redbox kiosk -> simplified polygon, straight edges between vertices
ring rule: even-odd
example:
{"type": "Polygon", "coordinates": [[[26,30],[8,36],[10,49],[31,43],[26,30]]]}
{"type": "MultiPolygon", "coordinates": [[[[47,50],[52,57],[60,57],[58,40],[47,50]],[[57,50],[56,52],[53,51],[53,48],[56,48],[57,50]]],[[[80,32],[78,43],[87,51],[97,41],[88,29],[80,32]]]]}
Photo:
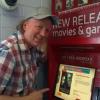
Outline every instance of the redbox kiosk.
{"type": "MultiPolygon", "coordinates": [[[[55,6],[57,0],[54,0],[52,4],[52,10],[53,14],[57,14],[59,18],[59,22],[58,25],[53,25],[51,34],[52,33],[49,38],[48,44],[48,55],[49,73],[49,89],[50,87],[49,96],[49,100],[59,100],[55,98],[54,93],[57,72],[59,64],[65,64],[79,66],[84,66],[88,68],[93,68],[96,70],[95,77],[93,84],[93,88],[91,100],[100,100],[100,2],[96,3],[91,0],[83,0],[84,2],[82,4],[75,0],[72,0],[73,3],[68,5],[68,2],[66,2],[70,0],[61,0],[62,4],[61,8],[58,7],[58,11],[57,8],[55,6]]],[[[98,0],[93,0],[96,1],[98,0]]]]}

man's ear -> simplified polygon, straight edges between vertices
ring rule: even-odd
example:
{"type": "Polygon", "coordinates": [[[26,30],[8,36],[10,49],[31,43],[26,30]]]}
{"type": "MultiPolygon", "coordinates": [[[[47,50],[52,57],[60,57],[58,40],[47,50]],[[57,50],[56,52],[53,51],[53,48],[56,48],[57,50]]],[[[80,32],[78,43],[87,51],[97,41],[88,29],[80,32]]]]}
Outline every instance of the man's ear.
{"type": "Polygon", "coordinates": [[[27,21],[23,23],[23,29],[26,30],[28,23],[27,21]]]}

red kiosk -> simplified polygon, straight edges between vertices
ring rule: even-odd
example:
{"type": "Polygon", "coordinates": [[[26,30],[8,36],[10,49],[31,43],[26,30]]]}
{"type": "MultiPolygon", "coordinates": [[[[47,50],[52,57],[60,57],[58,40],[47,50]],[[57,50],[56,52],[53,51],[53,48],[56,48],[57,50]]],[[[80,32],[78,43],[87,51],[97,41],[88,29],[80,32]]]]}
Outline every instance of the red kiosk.
{"type": "Polygon", "coordinates": [[[82,5],[75,1],[76,0],[72,0],[73,2],[72,6],[67,6],[69,5],[65,2],[68,0],[61,0],[62,2],[62,8],[57,10],[55,10],[56,0],[55,1],[55,3],[53,0],[52,6],[52,10],[53,14],[57,14],[59,17],[59,24],[52,27],[52,33],[50,36],[48,43],[49,43],[48,50],[48,54],[49,72],[49,86],[50,90],[49,95],[49,100],[56,100],[55,96],[54,98],[54,93],[55,83],[58,66],[61,63],[71,65],[80,66],[84,66],[88,68],[95,68],[96,70],[95,80],[93,85],[95,92],[93,92],[92,96],[92,100],[99,100],[100,98],[100,3],[93,3],[93,1],[89,0],[87,0],[88,2],[82,5]],[[99,99],[96,99],[97,98],[99,99]]]}

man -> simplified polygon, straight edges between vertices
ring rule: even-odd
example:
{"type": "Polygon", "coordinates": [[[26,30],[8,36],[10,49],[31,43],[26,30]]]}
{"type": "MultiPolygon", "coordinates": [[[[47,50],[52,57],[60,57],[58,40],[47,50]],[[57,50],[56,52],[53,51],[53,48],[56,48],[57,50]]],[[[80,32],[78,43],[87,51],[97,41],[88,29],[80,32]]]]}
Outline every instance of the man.
{"type": "MultiPolygon", "coordinates": [[[[50,89],[46,88],[40,90],[36,90],[36,86],[35,81],[38,71],[39,71],[38,68],[40,62],[44,63],[45,56],[43,52],[39,51],[37,48],[41,46],[42,44],[46,42],[49,35],[52,24],[55,24],[57,21],[57,17],[50,14],[49,13],[49,12],[44,9],[41,8],[40,10],[39,8],[36,14],[29,17],[21,22],[17,27],[18,31],[13,34],[13,35],[9,37],[5,40],[1,42],[0,47],[0,100],[42,100],[43,94],[49,90],[50,89]]],[[[39,84],[41,84],[40,82],[39,84]]]]}

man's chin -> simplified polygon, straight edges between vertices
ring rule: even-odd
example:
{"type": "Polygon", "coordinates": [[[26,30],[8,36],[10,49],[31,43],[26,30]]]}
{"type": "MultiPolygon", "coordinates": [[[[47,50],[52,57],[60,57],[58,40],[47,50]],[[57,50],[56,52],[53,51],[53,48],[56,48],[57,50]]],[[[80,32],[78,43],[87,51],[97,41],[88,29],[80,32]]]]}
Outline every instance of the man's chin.
{"type": "Polygon", "coordinates": [[[33,47],[37,47],[41,44],[39,43],[33,43],[32,45],[33,47]]]}

